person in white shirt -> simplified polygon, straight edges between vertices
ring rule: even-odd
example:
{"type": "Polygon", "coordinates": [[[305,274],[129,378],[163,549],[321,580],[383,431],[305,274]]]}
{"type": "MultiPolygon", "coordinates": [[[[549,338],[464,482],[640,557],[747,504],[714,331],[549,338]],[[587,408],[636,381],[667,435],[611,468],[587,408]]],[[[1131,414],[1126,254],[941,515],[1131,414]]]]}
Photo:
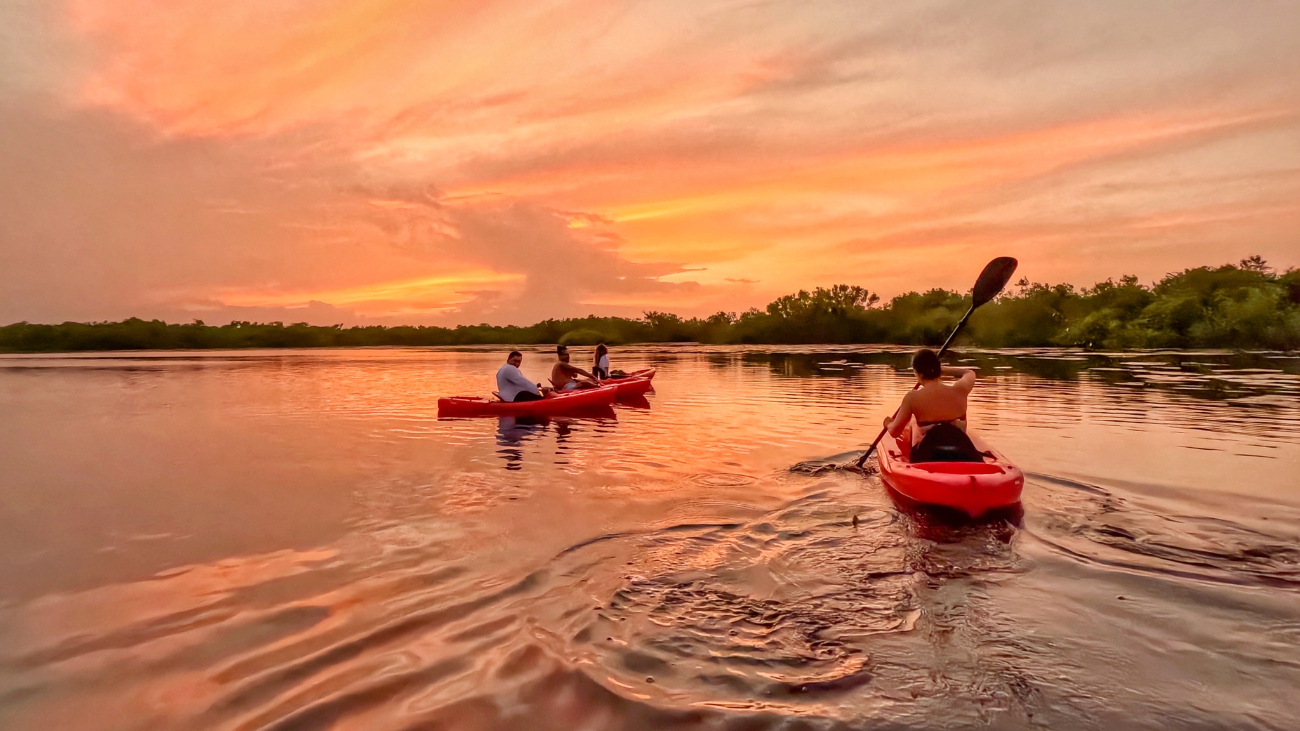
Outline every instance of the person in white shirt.
{"type": "Polygon", "coordinates": [[[520,402],[540,400],[544,398],[540,385],[529,381],[522,373],[519,368],[522,362],[522,354],[518,351],[511,351],[505,364],[498,371],[496,375],[498,397],[503,401],[510,402],[520,402]]]}

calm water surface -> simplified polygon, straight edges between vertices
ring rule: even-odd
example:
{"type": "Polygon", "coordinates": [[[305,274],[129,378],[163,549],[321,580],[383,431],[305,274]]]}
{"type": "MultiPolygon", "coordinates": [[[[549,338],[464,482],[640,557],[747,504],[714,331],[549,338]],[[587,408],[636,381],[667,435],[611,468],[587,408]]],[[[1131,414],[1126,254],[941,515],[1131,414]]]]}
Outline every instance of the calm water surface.
{"type": "MultiPolygon", "coordinates": [[[[403,349],[0,357],[0,729],[494,729],[1151,728],[1300,728],[1300,359],[1279,354],[964,352],[983,375],[972,402],[971,423],[1028,473],[1022,512],[970,524],[896,507],[878,479],[835,468],[868,442],[909,384],[903,350],[662,347],[616,348],[615,368],[659,367],[654,394],[589,418],[530,423],[493,419],[437,420],[438,396],[488,391],[502,352],[403,349]]],[[[551,359],[529,351],[523,370],[540,380],[551,359]]]]}

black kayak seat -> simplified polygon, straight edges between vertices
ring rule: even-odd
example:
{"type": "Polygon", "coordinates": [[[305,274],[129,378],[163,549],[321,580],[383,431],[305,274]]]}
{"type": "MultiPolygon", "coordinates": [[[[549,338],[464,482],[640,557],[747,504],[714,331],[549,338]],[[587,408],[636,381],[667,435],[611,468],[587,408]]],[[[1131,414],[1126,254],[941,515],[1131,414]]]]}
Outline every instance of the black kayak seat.
{"type": "Polygon", "coordinates": [[[985,456],[973,443],[967,434],[954,424],[945,422],[930,427],[919,443],[912,447],[908,460],[912,463],[935,462],[982,462],[985,456]]]}

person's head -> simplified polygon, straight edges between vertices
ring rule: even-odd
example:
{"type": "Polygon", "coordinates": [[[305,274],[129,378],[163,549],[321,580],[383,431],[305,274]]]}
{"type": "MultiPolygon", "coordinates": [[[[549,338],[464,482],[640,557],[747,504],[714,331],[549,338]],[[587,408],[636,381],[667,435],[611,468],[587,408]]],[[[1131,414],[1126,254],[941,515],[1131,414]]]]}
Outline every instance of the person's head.
{"type": "Polygon", "coordinates": [[[603,343],[599,343],[596,347],[595,353],[597,357],[608,354],[608,347],[603,343]]]}
{"type": "Polygon", "coordinates": [[[522,364],[522,352],[515,350],[510,352],[507,359],[507,363],[517,368],[522,364]]]}
{"type": "Polygon", "coordinates": [[[915,353],[912,359],[912,367],[914,371],[921,380],[931,380],[938,379],[942,372],[942,365],[936,353],[932,349],[924,348],[915,353]]]}
{"type": "Polygon", "coordinates": [[[560,362],[568,363],[569,359],[569,353],[566,345],[557,345],[557,357],[560,362]]]}

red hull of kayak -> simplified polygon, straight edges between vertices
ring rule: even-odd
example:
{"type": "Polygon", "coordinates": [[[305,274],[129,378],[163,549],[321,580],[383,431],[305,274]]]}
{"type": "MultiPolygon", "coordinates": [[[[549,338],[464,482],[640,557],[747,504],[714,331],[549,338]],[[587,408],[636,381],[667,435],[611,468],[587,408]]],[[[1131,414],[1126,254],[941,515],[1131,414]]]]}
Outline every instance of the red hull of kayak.
{"type": "Polygon", "coordinates": [[[1024,482],[1023,473],[1002,455],[990,448],[974,435],[970,435],[977,448],[992,456],[979,463],[951,462],[911,463],[899,440],[886,432],[879,445],[879,464],[882,477],[889,487],[916,503],[944,506],[960,510],[975,519],[989,511],[1016,505],[1020,500],[1024,482]]]}
{"type": "Polygon", "coordinates": [[[537,401],[515,402],[505,402],[477,397],[452,397],[438,399],[438,416],[443,417],[495,416],[546,416],[568,414],[584,410],[613,404],[618,394],[618,387],[610,386],[566,392],[537,401]]]}
{"type": "Polygon", "coordinates": [[[623,398],[641,396],[650,391],[653,387],[651,382],[656,372],[656,368],[648,368],[629,373],[622,377],[602,380],[602,384],[610,385],[618,389],[617,398],[623,398]]]}
{"type": "Polygon", "coordinates": [[[617,397],[622,398],[643,395],[651,390],[653,386],[651,378],[645,377],[631,377],[627,378],[605,381],[601,382],[609,385],[617,390],[617,397]]]}

